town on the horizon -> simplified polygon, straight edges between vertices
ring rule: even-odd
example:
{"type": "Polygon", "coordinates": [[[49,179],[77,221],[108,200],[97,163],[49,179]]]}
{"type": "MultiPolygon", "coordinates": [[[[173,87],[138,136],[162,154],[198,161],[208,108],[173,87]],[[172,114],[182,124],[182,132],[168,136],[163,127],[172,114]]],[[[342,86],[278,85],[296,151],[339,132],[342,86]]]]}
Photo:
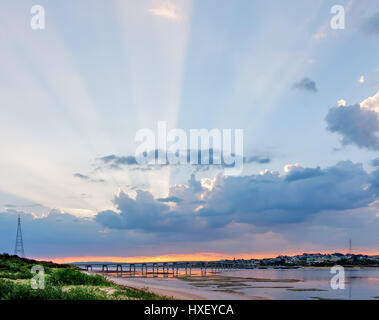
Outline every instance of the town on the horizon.
{"type": "Polygon", "coordinates": [[[344,253],[302,253],[304,254],[292,256],[281,255],[274,258],[252,259],[248,260],[242,259],[238,259],[232,260],[241,263],[247,263],[252,264],[258,266],[324,266],[341,265],[364,266],[379,265],[379,255],[373,255],[373,256],[362,254],[344,253]]]}

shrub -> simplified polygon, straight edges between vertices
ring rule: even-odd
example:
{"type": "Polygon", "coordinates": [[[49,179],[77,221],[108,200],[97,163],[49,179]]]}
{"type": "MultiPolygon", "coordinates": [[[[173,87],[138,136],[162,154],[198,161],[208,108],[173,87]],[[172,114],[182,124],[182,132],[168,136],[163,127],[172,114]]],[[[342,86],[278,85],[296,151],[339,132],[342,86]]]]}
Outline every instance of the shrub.
{"type": "Polygon", "coordinates": [[[66,268],[64,269],[55,270],[50,276],[49,280],[52,285],[91,285],[95,286],[100,285],[108,286],[111,284],[102,277],[98,275],[88,275],[76,269],[72,268],[66,268]]]}
{"type": "Polygon", "coordinates": [[[14,283],[10,281],[0,281],[0,299],[3,300],[94,300],[107,299],[106,293],[98,289],[87,288],[79,287],[73,288],[67,291],[63,291],[61,287],[55,287],[48,285],[43,289],[33,290],[29,284],[24,284],[14,283]]]}

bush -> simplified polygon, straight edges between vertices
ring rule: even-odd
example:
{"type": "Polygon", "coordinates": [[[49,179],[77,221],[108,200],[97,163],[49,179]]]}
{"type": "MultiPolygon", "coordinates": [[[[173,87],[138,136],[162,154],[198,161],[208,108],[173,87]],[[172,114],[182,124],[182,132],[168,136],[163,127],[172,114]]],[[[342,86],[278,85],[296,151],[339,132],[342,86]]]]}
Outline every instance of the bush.
{"type": "Polygon", "coordinates": [[[42,290],[33,290],[29,284],[24,284],[14,283],[10,281],[0,281],[0,299],[3,300],[58,300],[64,298],[64,294],[61,289],[52,287],[47,287],[42,290]]]}
{"type": "Polygon", "coordinates": [[[64,269],[55,270],[50,276],[49,280],[52,285],[90,285],[97,286],[99,285],[108,286],[111,284],[102,277],[98,275],[88,275],[84,273],[79,270],[72,268],[68,268],[64,269]]]}
{"type": "Polygon", "coordinates": [[[0,281],[0,300],[102,300],[108,298],[106,293],[98,289],[79,287],[73,288],[67,291],[63,291],[61,287],[55,287],[47,285],[45,289],[39,289],[35,290],[31,288],[30,284],[24,284],[14,283],[10,281],[0,281]]]}

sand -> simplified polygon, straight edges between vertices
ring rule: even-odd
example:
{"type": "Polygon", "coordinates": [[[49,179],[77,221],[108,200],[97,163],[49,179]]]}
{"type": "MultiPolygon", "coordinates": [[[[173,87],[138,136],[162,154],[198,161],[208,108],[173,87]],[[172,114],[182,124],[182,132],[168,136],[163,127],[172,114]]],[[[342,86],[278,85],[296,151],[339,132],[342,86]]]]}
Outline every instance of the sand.
{"type": "Polygon", "coordinates": [[[137,289],[143,289],[156,294],[177,300],[258,300],[263,299],[260,297],[254,297],[233,293],[215,291],[203,288],[194,288],[185,281],[177,279],[153,278],[124,278],[107,276],[106,278],[116,284],[137,289]]]}

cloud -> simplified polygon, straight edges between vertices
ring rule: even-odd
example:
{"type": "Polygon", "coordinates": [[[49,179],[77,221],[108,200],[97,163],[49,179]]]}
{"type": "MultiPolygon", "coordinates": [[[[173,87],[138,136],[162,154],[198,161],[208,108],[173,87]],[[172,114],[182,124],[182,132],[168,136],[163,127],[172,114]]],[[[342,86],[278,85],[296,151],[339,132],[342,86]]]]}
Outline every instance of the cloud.
{"type": "Polygon", "coordinates": [[[337,101],[337,106],[346,106],[347,104],[348,103],[344,100],[342,99],[337,101]]]}
{"type": "Polygon", "coordinates": [[[184,18],[181,14],[179,8],[170,1],[166,0],[167,1],[158,1],[156,6],[154,8],[150,8],[149,11],[151,15],[157,16],[165,19],[172,20],[177,20],[175,21],[183,20],[184,18]]]}
{"type": "Polygon", "coordinates": [[[279,224],[298,223],[308,220],[311,216],[326,210],[332,210],[339,211],[364,207],[375,200],[379,194],[379,169],[370,174],[364,171],[361,164],[355,164],[349,161],[344,161],[328,168],[304,168],[299,165],[287,167],[287,174],[281,175],[277,172],[270,171],[257,175],[234,177],[225,177],[219,174],[213,181],[210,188],[203,187],[203,182],[197,181],[193,175],[186,186],[180,185],[171,188],[166,201],[179,199],[174,207],[162,203],[162,199],[155,199],[148,191],[138,191],[135,199],[124,193],[120,193],[113,201],[118,211],[103,211],[96,216],[96,220],[107,228],[116,229],[137,230],[147,232],[167,233],[180,232],[190,233],[194,232],[199,233],[226,227],[232,223],[245,223],[258,226],[274,226],[279,224]]]}
{"type": "Polygon", "coordinates": [[[379,91],[376,95],[365,100],[360,104],[348,106],[333,107],[329,111],[325,119],[328,125],[327,128],[330,132],[341,134],[342,138],[341,143],[344,145],[348,145],[353,144],[361,148],[366,148],[372,150],[379,150],[379,139],[378,135],[379,131],[379,91]]]}
{"type": "Polygon", "coordinates": [[[74,176],[74,177],[79,178],[84,180],[88,180],[91,179],[87,176],[79,173],[75,173],[74,176]]]}
{"type": "Polygon", "coordinates": [[[263,164],[267,164],[271,162],[271,159],[268,157],[264,157],[255,156],[251,157],[247,157],[249,158],[245,159],[245,163],[254,163],[263,164]]]}
{"type": "Polygon", "coordinates": [[[111,155],[102,157],[98,159],[101,163],[110,167],[111,168],[117,169],[124,165],[137,165],[137,162],[134,156],[117,156],[113,154],[111,155]]]}
{"type": "MultiPolygon", "coordinates": [[[[187,164],[172,164],[167,161],[162,164],[152,164],[140,165],[136,160],[135,156],[130,155],[128,156],[118,156],[113,154],[106,156],[97,159],[97,169],[105,169],[103,168],[119,170],[125,167],[131,167],[131,170],[148,171],[154,169],[159,169],[166,166],[182,166],[187,164]]],[[[208,150],[201,150],[197,151],[197,164],[190,164],[191,156],[191,149],[186,149],[186,158],[188,166],[194,167],[198,171],[205,171],[212,168],[217,169],[222,169],[226,167],[230,168],[235,166],[235,164],[226,164],[221,151],[216,152],[216,150],[212,148],[208,150]],[[209,164],[201,164],[201,158],[203,153],[208,154],[209,164]],[[219,165],[218,162],[222,162],[219,165]]],[[[258,164],[267,164],[271,162],[271,158],[267,156],[254,155],[256,156],[244,157],[243,162],[247,164],[255,163],[258,164]]],[[[153,160],[158,160],[158,154],[160,150],[156,149],[151,151],[149,155],[151,156],[153,160]]],[[[175,155],[167,151],[166,154],[168,158],[175,155]]],[[[77,177],[85,179],[85,176],[82,175],[77,177]]],[[[235,153],[231,155],[235,158],[235,153]]],[[[166,152],[162,151],[164,155],[166,152]]]]}
{"type": "Polygon", "coordinates": [[[161,202],[170,202],[179,203],[183,201],[183,200],[177,197],[173,196],[169,197],[156,199],[161,202]]]}
{"type": "Polygon", "coordinates": [[[375,167],[379,167],[379,158],[375,158],[377,159],[373,159],[371,162],[371,165],[375,167]]]}
{"type": "Polygon", "coordinates": [[[307,78],[305,78],[298,82],[293,84],[292,88],[295,89],[315,93],[318,91],[315,81],[312,80],[306,77],[307,78]]]}
{"type": "Polygon", "coordinates": [[[76,173],[73,175],[76,179],[77,178],[88,181],[98,183],[102,183],[107,182],[103,179],[94,179],[86,175],[80,173],[76,173]]]}
{"type": "Polygon", "coordinates": [[[300,250],[308,248],[308,243],[325,244],[325,235],[334,235],[326,240],[335,243],[346,240],[346,235],[364,235],[360,242],[375,247],[378,224],[377,209],[372,205],[379,198],[379,168],[370,173],[365,171],[361,164],[354,164],[348,160],[326,168],[306,168],[299,164],[286,166],[286,171],[283,175],[272,170],[256,175],[233,177],[218,175],[213,179],[196,180],[194,174],[187,184],[172,186],[167,197],[156,199],[150,192],[137,190],[135,198],[121,191],[113,200],[116,210],[101,211],[93,218],[81,218],[53,210],[48,214],[38,218],[34,215],[12,210],[0,213],[0,251],[11,252],[14,241],[14,233],[17,226],[17,215],[21,214],[25,249],[28,256],[40,257],[79,256],[97,256],[154,255],[165,254],[169,249],[172,253],[195,252],[207,250],[219,250],[219,252],[237,252],[261,249],[276,251],[279,244],[300,250]]]}
{"type": "Polygon", "coordinates": [[[361,27],[361,30],[364,34],[372,36],[379,36],[379,12],[377,12],[377,13],[370,17],[364,21],[361,27]]]}
{"type": "Polygon", "coordinates": [[[361,108],[373,111],[377,113],[379,113],[379,90],[375,95],[366,99],[360,104],[361,108]]]}

